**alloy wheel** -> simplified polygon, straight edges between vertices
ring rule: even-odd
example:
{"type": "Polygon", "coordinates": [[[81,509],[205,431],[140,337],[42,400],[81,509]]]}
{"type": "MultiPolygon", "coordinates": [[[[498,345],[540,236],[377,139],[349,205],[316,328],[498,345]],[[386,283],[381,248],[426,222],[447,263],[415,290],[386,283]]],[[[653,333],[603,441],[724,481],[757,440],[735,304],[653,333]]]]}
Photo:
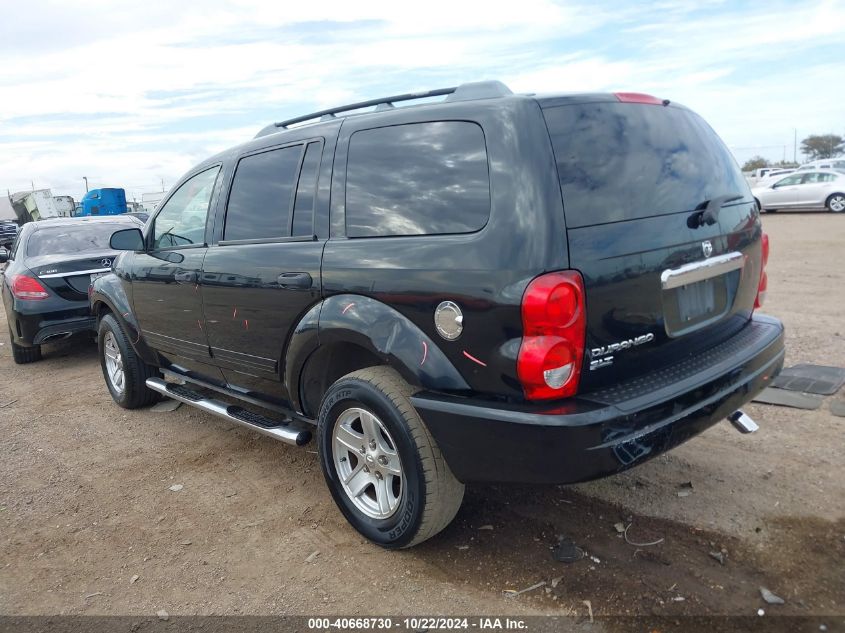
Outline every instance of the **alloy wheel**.
{"type": "Polygon", "coordinates": [[[830,198],[829,207],[831,211],[839,213],[845,211],[845,196],[841,195],[836,195],[830,198]]]}
{"type": "Polygon", "coordinates": [[[112,387],[118,394],[122,394],[125,388],[125,375],[123,365],[123,358],[113,332],[109,331],[105,335],[103,344],[104,348],[104,357],[107,376],[112,387]]]}
{"type": "Polygon", "coordinates": [[[343,490],[355,507],[367,516],[376,519],[386,519],[393,515],[399,507],[403,492],[404,478],[401,461],[394,441],[381,420],[371,412],[361,408],[351,408],[342,412],[336,420],[333,432],[333,458],[336,471],[343,490]]]}

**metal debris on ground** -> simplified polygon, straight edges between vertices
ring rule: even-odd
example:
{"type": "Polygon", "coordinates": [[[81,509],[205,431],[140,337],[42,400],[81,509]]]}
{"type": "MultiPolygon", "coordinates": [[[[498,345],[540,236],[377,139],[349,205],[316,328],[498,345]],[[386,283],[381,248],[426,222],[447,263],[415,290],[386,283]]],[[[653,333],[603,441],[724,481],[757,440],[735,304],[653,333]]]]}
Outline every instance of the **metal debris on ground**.
{"type": "Polygon", "coordinates": [[[546,581],[541,581],[531,586],[519,591],[510,589],[506,589],[502,592],[505,597],[513,598],[523,594],[540,588],[546,585],[546,581]]]}
{"type": "Polygon", "coordinates": [[[174,411],[179,408],[182,404],[182,402],[168,398],[157,403],[150,408],[150,411],[163,412],[169,412],[174,411]]]}
{"type": "Polygon", "coordinates": [[[776,595],[768,589],[764,587],[760,587],[760,593],[765,602],[769,604],[776,605],[780,605],[785,604],[785,600],[782,598],[776,595]]]}
{"type": "Polygon", "coordinates": [[[553,557],[559,562],[570,563],[575,562],[583,558],[585,553],[582,549],[577,546],[570,540],[565,538],[561,538],[556,546],[552,550],[553,557]]]}
{"type": "Polygon", "coordinates": [[[806,364],[800,364],[783,370],[771,383],[772,387],[793,391],[823,395],[834,395],[845,383],[845,368],[806,364]]]}
{"type": "Polygon", "coordinates": [[[657,545],[663,542],[665,539],[662,537],[654,541],[645,543],[640,543],[631,541],[628,537],[628,531],[632,524],[631,522],[629,525],[624,528],[623,535],[625,541],[630,545],[637,547],[645,547],[657,545]]]}
{"type": "Polygon", "coordinates": [[[493,525],[487,524],[485,525],[483,525],[478,528],[479,531],[483,530],[487,530],[491,531],[494,529],[493,525]]]}
{"type": "Polygon", "coordinates": [[[765,389],[752,400],[755,402],[784,406],[800,409],[809,410],[814,410],[819,409],[824,399],[820,396],[769,387],[765,389]]]}
{"type": "Polygon", "coordinates": [[[719,552],[710,551],[709,554],[710,557],[713,558],[718,561],[721,565],[725,565],[725,560],[726,558],[723,552],[719,551],[719,552]]]}

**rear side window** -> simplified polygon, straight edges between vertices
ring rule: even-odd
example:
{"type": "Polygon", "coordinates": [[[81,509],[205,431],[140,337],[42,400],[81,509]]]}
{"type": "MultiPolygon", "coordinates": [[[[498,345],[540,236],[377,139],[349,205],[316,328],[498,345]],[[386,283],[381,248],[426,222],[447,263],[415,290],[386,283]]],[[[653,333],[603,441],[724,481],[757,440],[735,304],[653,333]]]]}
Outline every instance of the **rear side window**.
{"type": "Polygon", "coordinates": [[[298,170],[303,149],[302,144],[247,156],[239,161],[234,177],[227,208],[224,233],[224,240],[270,239],[290,236],[290,217],[298,170]]]}
{"type": "Polygon", "coordinates": [[[348,237],[404,236],[465,233],[479,230],[487,223],[490,209],[490,187],[486,147],[483,132],[477,124],[459,121],[410,124],[359,131],[350,136],[346,186],[346,228],[348,237]]]}
{"type": "Polygon", "coordinates": [[[297,189],[291,228],[291,236],[313,236],[313,218],[317,178],[322,146],[317,141],[308,145],[303,159],[301,173],[297,189]]]}
{"type": "Polygon", "coordinates": [[[692,210],[705,201],[728,193],[750,197],[748,186],[733,157],[712,129],[697,115],[683,108],[625,103],[589,103],[545,108],[544,113],[552,140],[563,197],[567,226],[571,228],[668,214],[692,210]]]}

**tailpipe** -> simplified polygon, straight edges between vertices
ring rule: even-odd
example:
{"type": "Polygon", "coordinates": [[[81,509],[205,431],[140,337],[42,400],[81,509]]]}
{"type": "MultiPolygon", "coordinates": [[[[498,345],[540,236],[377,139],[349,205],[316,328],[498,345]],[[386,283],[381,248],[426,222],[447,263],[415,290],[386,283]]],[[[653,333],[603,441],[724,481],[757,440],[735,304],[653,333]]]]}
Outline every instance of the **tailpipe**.
{"type": "Polygon", "coordinates": [[[759,428],[759,427],[750,416],[740,410],[738,410],[731,414],[727,418],[739,432],[746,434],[756,432],[759,428]]]}

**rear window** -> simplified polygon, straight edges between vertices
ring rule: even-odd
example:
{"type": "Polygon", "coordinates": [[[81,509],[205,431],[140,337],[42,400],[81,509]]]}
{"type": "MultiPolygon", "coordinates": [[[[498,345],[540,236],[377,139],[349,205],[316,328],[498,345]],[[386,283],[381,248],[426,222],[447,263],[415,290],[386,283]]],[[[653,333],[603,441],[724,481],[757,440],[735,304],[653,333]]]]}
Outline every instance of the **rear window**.
{"type": "Polygon", "coordinates": [[[487,222],[490,209],[490,188],[486,147],[483,132],[477,124],[459,121],[408,124],[355,132],[350,139],[346,188],[346,228],[348,237],[435,235],[472,232],[483,228],[487,222]]]}
{"type": "Polygon", "coordinates": [[[623,103],[589,103],[545,108],[544,113],[552,140],[563,197],[567,226],[574,227],[622,221],[692,210],[706,200],[731,193],[749,196],[748,186],[733,157],[712,129],[697,115],[683,108],[623,103]]]}
{"type": "Polygon", "coordinates": [[[31,233],[26,245],[27,256],[34,256],[75,253],[90,251],[110,250],[110,238],[115,231],[130,228],[141,228],[137,222],[100,222],[95,224],[77,224],[60,227],[41,228],[31,233]]]}

